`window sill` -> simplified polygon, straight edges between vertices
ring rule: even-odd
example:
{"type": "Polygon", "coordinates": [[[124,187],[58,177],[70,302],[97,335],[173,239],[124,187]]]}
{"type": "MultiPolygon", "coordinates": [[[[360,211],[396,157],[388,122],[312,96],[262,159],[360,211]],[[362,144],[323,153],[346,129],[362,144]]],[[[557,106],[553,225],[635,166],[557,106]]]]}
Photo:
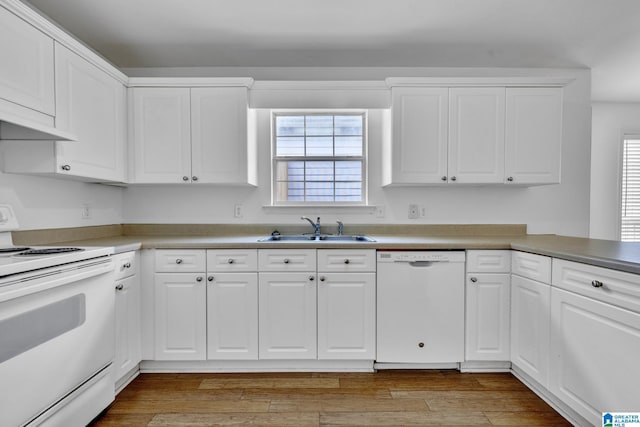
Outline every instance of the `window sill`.
{"type": "Polygon", "coordinates": [[[342,205],[338,204],[328,205],[316,205],[311,204],[307,205],[265,205],[261,208],[266,212],[282,212],[286,211],[293,212],[300,212],[309,213],[311,210],[314,213],[336,213],[340,212],[351,213],[363,213],[374,214],[376,209],[376,205],[342,205]]]}

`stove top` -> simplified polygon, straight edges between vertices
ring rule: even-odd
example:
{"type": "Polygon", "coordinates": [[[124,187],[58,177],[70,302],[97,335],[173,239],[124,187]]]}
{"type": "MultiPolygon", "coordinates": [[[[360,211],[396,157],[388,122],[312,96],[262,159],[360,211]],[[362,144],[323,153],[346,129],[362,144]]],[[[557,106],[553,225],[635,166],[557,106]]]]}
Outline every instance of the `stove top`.
{"type": "Polygon", "coordinates": [[[32,248],[27,248],[23,251],[19,252],[12,256],[19,257],[44,256],[63,253],[75,252],[84,250],[83,248],[73,247],[53,247],[51,248],[42,248],[38,249],[32,248]]]}

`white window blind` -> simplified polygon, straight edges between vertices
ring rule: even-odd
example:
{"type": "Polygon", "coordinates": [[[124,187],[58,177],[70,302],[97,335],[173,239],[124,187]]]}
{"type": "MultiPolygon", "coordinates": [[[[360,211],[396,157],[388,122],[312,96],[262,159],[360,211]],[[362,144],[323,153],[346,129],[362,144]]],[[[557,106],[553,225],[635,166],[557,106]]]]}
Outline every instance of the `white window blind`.
{"type": "Polygon", "coordinates": [[[352,113],[338,112],[278,112],[273,114],[273,180],[273,205],[313,204],[342,205],[361,205],[365,203],[365,124],[366,118],[363,112],[352,113]]]}
{"type": "Polygon", "coordinates": [[[622,241],[640,241],[640,136],[631,138],[631,137],[624,138],[623,149],[621,189],[621,216],[620,237],[622,241]]]}

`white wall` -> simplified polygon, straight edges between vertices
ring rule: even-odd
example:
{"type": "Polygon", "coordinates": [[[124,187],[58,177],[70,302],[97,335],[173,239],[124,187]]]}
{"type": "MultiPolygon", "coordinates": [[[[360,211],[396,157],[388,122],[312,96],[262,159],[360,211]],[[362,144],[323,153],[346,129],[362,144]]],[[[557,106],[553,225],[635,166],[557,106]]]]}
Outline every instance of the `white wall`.
{"type": "Polygon", "coordinates": [[[0,173],[0,203],[13,205],[21,230],[48,228],[54,228],[117,224],[122,222],[122,188],[91,184],[87,184],[73,181],[32,176],[0,173]],[[93,216],[89,219],[81,219],[81,210],[84,203],[89,203],[93,216]]]}
{"type": "MultiPolygon", "coordinates": [[[[590,90],[590,75],[588,70],[543,70],[440,69],[400,70],[396,69],[330,70],[323,74],[321,69],[313,69],[297,75],[299,79],[320,79],[323,75],[329,79],[374,79],[381,75],[398,77],[411,75],[432,76],[472,75],[481,76],[516,76],[521,75],[571,77],[575,80],[566,86],[564,93],[564,133],[562,155],[562,184],[527,188],[487,187],[429,187],[381,188],[381,115],[379,110],[370,111],[369,158],[369,203],[385,207],[385,217],[377,218],[371,210],[345,209],[288,209],[264,208],[270,201],[270,167],[269,110],[259,110],[259,188],[242,187],[228,188],[195,184],[174,186],[131,186],[124,190],[124,223],[299,223],[300,215],[314,216],[319,214],[326,225],[340,218],[347,224],[356,223],[526,223],[530,233],[549,233],[580,236],[587,236],[589,232],[590,135],[591,129],[590,90]],[[408,220],[407,213],[409,203],[424,205],[427,209],[427,216],[418,220],[408,220]],[[243,204],[244,214],[243,218],[233,218],[234,204],[243,204]]],[[[277,70],[246,70],[245,75],[276,79],[279,75],[277,70]]],[[[135,75],[180,75],[183,70],[132,71],[135,75]]],[[[222,71],[205,70],[199,73],[193,70],[189,75],[224,75],[222,71]]]]}
{"type": "Polygon", "coordinates": [[[620,174],[621,170],[622,143],[625,134],[640,134],[640,104],[634,103],[603,103],[593,103],[592,122],[591,201],[591,214],[590,237],[615,240],[619,239],[620,174]]]}

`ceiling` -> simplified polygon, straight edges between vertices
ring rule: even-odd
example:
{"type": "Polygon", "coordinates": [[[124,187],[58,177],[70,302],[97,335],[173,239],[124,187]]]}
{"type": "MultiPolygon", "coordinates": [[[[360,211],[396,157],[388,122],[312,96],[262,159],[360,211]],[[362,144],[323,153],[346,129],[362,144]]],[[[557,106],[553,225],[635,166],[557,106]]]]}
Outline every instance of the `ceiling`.
{"type": "Polygon", "coordinates": [[[640,1],[632,0],[270,0],[27,0],[34,6],[120,68],[155,67],[548,67],[586,67],[592,69],[592,99],[597,100],[640,102],[640,1]]]}

